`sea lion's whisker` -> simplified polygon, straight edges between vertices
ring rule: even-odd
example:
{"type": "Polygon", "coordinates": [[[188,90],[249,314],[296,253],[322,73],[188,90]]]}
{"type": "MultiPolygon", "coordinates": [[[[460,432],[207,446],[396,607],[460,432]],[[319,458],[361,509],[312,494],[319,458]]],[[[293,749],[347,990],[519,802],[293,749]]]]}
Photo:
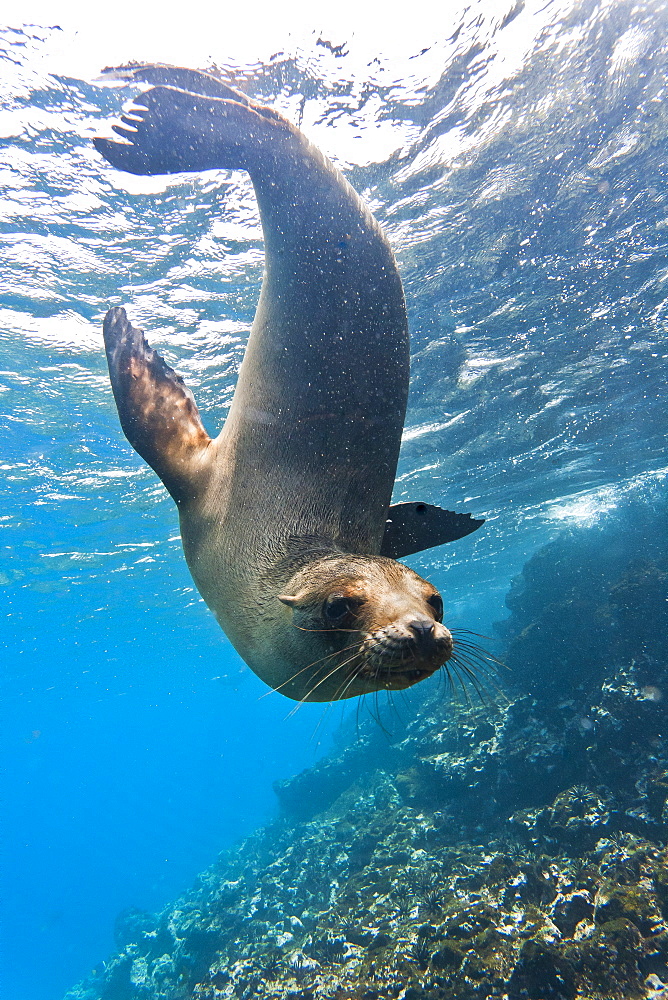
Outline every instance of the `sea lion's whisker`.
{"type": "Polygon", "coordinates": [[[495,655],[482,647],[478,644],[467,640],[463,640],[454,635],[454,650],[462,649],[477,655],[482,659],[493,661],[494,663],[507,669],[505,662],[495,655]]]}
{"type": "Polygon", "coordinates": [[[475,674],[484,674],[488,676],[493,676],[496,671],[495,665],[491,664],[484,660],[480,659],[474,655],[465,651],[455,651],[452,655],[451,659],[455,662],[465,665],[475,674]]]}
{"type": "Polygon", "coordinates": [[[461,649],[455,647],[451,657],[467,663],[473,668],[483,672],[491,674],[495,673],[497,664],[483,656],[479,650],[465,648],[461,649]]]}
{"type": "Polygon", "coordinates": [[[324,708],[310,738],[310,742],[313,742],[320,728],[323,724],[329,712],[333,709],[334,701],[330,701],[326,703],[324,708]]]}
{"type": "MultiPolygon", "coordinates": [[[[465,655],[469,657],[471,663],[477,670],[481,670],[487,673],[496,673],[496,666],[508,669],[504,661],[475,642],[467,638],[461,638],[461,634],[476,636],[480,634],[464,629],[450,629],[453,636],[453,655],[465,655]]],[[[491,637],[479,636],[486,639],[491,637]]]]}
{"type": "MultiPolygon", "coordinates": [[[[339,668],[338,663],[330,672],[321,677],[317,684],[306,692],[302,698],[298,699],[297,707],[293,707],[292,711],[284,718],[289,719],[301,704],[308,700],[311,693],[322,683],[332,676],[339,668]]],[[[262,698],[274,692],[273,690],[278,691],[287,684],[310,667],[303,668],[278,687],[265,693],[262,698]]],[[[314,681],[320,673],[328,669],[331,664],[322,664],[315,673],[314,681]]]]}
{"type": "MultiPolygon", "coordinates": [[[[394,696],[396,692],[389,688],[387,690],[387,699],[390,706],[391,710],[398,722],[402,723],[402,718],[394,700],[394,696]]],[[[405,692],[403,689],[399,689],[399,694],[405,703],[405,692]]]]}
{"type": "Polygon", "coordinates": [[[366,693],[365,691],[357,701],[356,708],[356,737],[359,742],[359,716],[361,708],[364,703],[366,699],[366,693]]]}
{"type": "MultiPolygon", "coordinates": [[[[316,684],[310,689],[301,701],[306,701],[315,690],[325,681],[334,675],[337,671],[342,669],[357,658],[358,654],[358,647],[356,643],[337,652],[339,655],[351,649],[355,648],[356,652],[351,656],[341,662],[336,664],[330,672],[318,680],[316,684]]],[[[328,664],[320,668],[318,672],[322,669],[325,669],[330,665],[328,664]]],[[[343,684],[347,681],[349,677],[345,677],[343,684]]],[[[352,679],[357,675],[353,672],[352,679]]],[[[326,658],[331,658],[331,654],[326,658]]]]}
{"type": "Polygon", "coordinates": [[[457,662],[463,664],[477,677],[484,675],[486,681],[498,691],[500,690],[495,679],[498,675],[498,667],[508,669],[507,664],[483,650],[477,649],[454,650],[453,659],[457,662]]]}
{"type": "MultiPolygon", "coordinates": [[[[323,677],[311,688],[307,692],[304,696],[291,711],[286,718],[292,717],[302,704],[309,700],[311,695],[316,691],[318,687],[325,682],[339,670],[343,668],[356,659],[357,654],[354,654],[342,663],[338,664],[327,674],[323,677]]],[[[347,688],[357,675],[354,671],[349,680],[346,676],[342,685],[349,681],[347,688]]],[[[343,695],[337,694],[333,700],[337,700],[343,695]]]]}
{"type": "Polygon", "coordinates": [[[485,634],[479,633],[469,629],[457,627],[452,627],[448,630],[454,635],[466,635],[473,636],[491,641],[498,641],[493,638],[485,634]]]}
{"type": "Polygon", "coordinates": [[[482,703],[486,703],[486,692],[491,687],[497,695],[503,693],[494,679],[497,663],[503,663],[478,647],[473,647],[463,652],[455,648],[452,655],[444,666],[444,672],[454,694],[453,675],[465,695],[467,706],[471,704],[468,694],[467,683],[473,687],[482,703]],[[481,675],[484,675],[485,683],[481,683],[481,675]]]}
{"type": "Polygon", "coordinates": [[[299,699],[286,716],[284,721],[292,718],[301,707],[305,703],[309,700],[311,695],[317,688],[321,684],[327,681],[339,668],[338,663],[333,669],[333,670],[323,676],[313,687],[308,690],[301,699],[299,699]]]}
{"type": "Polygon", "coordinates": [[[471,704],[468,694],[468,685],[470,684],[473,688],[481,701],[485,702],[484,690],[476,673],[468,666],[462,662],[453,658],[452,661],[452,671],[456,676],[462,688],[462,690],[466,692],[467,704],[471,704]]]}
{"type": "MultiPolygon", "coordinates": [[[[392,734],[383,723],[380,714],[379,693],[379,689],[377,688],[373,691],[375,706],[375,714],[370,711],[371,716],[387,738],[391,740],[392,734]]],[[[389,692],[389,689],[385,689],[389,692]]]]}
{"type": "Polygon", "coordinates": [[[313,662],[310,666],[312,667],[316,664],[321,663],[322,665],[316,672],[316,676],[322,669],[326,669],[331,664],[325,664],[324,661],[330,659],[334,656],[339,655],[339,656],[351,650],[356,650],[354,655],[341,663],[336,664],[333,671],[330,672],[327,676],[331,676],[339,669],[354,659],[359,650],[359,646],[356,642],[332,653],[328,654],[320,659],[313,662]]]}
{"type": "Polygon", "coordinates": [[[409,703],[406,691],[402,689],[399,692],[400,695],[405,707],[409,707],[409,703]]]}
{"type": "Polygon", "coordinates": [[[457,684],[461,689],[467,707],[471,707],[471,702],[467,686],[463,681],[457,664],[451,658],[444,666],[444,670],[451,694],[457,701],[457,684]]]}
{"type": "MultiPolygon", "coordinates": [[[[333,700],[339,700],[344,698],[348,690],[359,674],[359,670],[353,670],[350,675],[351,676],[345,678],[337,690],[333,700]]],[[[354,656],[344,663],[342,666],[346,665],[354,660],[354,656]]]]}
{"type": "Polygon", "coordinates": [[[479,637],[490,639],[491,637],[485,634],[479,633],[473,630],[462,626],[453,625],[449,628],[451,632],[455,632],[472,635],[479,637]]]}
{"type": "Polygon", "coordinates": [[[308,628],[296,624],[292,621],[292,627],[299,629],[301,631],[316,633],[327,633],[336,632],[359,633],[361,629],[348,629],[332,626],[325,628],[321,628],[317,629],[313,628],[308,628]]]}
{"type": "Polygon", "coordinates": [[[359,648],[359,643],[351,643],[350,645],[342,647],[341,649],[333,651],[320,658],[313,661],[306,667],[302,670],[306,670],[335,656],[340,655],[352,649],[359,648]]]}
{"type": "MultiPolygon", "coordinates": [[[[359,648],[358,643],[351,643],[351,644],[329,653],[320,658],[313,661],[297,671],[281,684],[264,693],[261,698],[267,697],[276,691],[280,691],[284,687],[303,673],[320,663],[321,665],[316,672],[315,676],[329,665],[324,662],[335,656],[339,656],[352,649],[359,648]]],[[[321,679],[316,687],[335,673],[338,668],[351,661],[349,659],[342,664],[337,664],[335,668],[326,677],[321,679]]],[[[304,697],[301,701],[307,700],[310,694],[316,688],[312,688],[304,697]]]]}
{"type": "Polygon", "coordinates": [[[333,651],[313,661],[297,671],[280,684],[262,694],[259,699],[260,700],[274,693],[279,691],[306,671],[323,662],[335,656],[346,652],[354,648],[359,644],[353,643],[348,646],[341,648],[343,649],[333,651]]]}
{"type": "MultiPolygon", "coordinates": [[[[490,680],[497,676],[500,668],[507,670],[511,669],[502,659],[475,644],[464,644],[456,643],[452,655],[461,662],[466,662],[476,674],[484,674],[490,680]]],[[[495,684],[496,690],[499,690],[498,685],[495,684]]]]}

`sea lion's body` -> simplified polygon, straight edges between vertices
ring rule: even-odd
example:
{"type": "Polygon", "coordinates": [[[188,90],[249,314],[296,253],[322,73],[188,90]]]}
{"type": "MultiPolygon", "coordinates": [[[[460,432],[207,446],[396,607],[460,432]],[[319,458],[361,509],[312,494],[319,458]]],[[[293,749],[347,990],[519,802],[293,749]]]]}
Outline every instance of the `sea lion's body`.
{"type": "Polygon", "coordinates": [[[164,67],[143,67],[130,75],[160,84],[138,100],[143,107],[116,130],[133,145],[97,140],[96,145],[114,165],[138,174],[240,166],[249,171],[257,196],[265,239],[266,267],[260,299],[229,415],[220,436],[212,441],[204,431],[192,395],[128,322],[122,309],[111,309],[104,322],[112,385],[126,436],[161,477],[178,505],[185,556],[197,587],[244,659],[268,683],[294,698],[320,700],[350,696],[383,687],[404,687],[431,672],[451,656],[452,640],[439,618],[436,589],[390,558],[468,533],[481,523],[421,504],[390,506],[408,392],[409,342],[402,286],[391,249],[375,220],[343,177],[301,133],[273,111],[258,106],[210,76],[164,67]],[[348,603],[345,616],[326,621],[318,609],[333,596],[348,603]],[[360,649],[348,650],[351,632],[357,633],[360,649]],[[379,669],[385,646],[395,651],[379,669]]]}

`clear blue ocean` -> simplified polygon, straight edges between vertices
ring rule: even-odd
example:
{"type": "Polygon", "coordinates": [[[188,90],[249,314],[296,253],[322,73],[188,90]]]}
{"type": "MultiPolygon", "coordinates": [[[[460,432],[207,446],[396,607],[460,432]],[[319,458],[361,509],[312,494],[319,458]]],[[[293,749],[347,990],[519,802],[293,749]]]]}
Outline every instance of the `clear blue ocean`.
{"type": "MultiPolygon", "coordinates": [[[[102,83],[78,68],[76,31],[58,26],[54,17],[38,26],[16,22],[0,30],[0,529],[0,657],[2,665],[2,995],[9,1000],[57,1000],[113,950],[114,917],[127,906],[156,911],[183,890],[228,846],[276,815],[273,783],[307,768],[328,750],[343,720],[356,706],[295,705],[264,687],[234,652],[194,588],[182,556],[174,503],[122,436],[107,376],[100,322],[109,305],[123,305],[194,391],[207,429],[217,432],[229,406],[262,278],[262,236],[250,181],[245,175],[222,172],[141,179],[115,172],[91,146],[135,91],[102,83]]],[[[668,11],[658,0],[548,3],[471,4],[386,50],[355,36],[353,15],[331,36],[315,30],[284,38],[266,55],[239,58],[225,39],[207,41],[209,58],[242,90],[281,110],[332,158],[370,205],[393,245],[403,278],[413,341],[411,394],[394,500],[421,500],[487,518],[476,535],[407,560],[445,596],[447,622],[488,634],[507,614],[504,597],[529,556],[557,534],[615,522],[623,534],[625,504],[653,506],[664,495],[668,293],[668,11]]],[[[128,58],[191,62],[176,40],[165,55],[134,37],[126,53],[105,50],[104,31],[93,56],[98,67],[128,58]]],[[[415,710],[415,693],[401,711],[415,710]]]]}

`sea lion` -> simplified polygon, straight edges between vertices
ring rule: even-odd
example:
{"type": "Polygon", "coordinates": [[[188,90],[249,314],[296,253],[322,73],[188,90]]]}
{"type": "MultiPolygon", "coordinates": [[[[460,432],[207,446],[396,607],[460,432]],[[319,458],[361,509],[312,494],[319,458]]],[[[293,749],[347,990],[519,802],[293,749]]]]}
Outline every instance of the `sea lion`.
{"type": "Polygon", "coordinates": [[[295,700],[330,701],[384,689],[404,689],[437,670],[453,655],[453,636],[442,623],[443,601],[434,587],[396,559],[467,534],[483,522],[422,503],[390,504],[408,395],[409,339],[402,285],[390,245],[369,210],[332,163],[280,114],[249,99],[209,74],[165,66],[135,66],[113,71],[118,77],[153,84],[114,128],[123,142],[97,138],[94,145],[113,166],[139,175],[238,167],[249,171],[257,195],[265,242],[265,272],[258,306],[227,421],[213,441],[204,430],[192,393],[129,322],[123,308],[111,308],[103,323],[111,382],[123,430],[132,445],[160,477],[178,506],[185,557],[198,589],[241,656],[265,682],[295,700]]]}

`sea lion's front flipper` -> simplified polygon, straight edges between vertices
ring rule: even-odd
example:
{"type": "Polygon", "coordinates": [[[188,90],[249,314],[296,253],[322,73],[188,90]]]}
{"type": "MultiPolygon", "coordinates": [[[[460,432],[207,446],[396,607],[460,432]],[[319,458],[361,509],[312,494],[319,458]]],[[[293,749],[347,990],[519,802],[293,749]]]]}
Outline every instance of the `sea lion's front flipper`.
{"type": "Polygon", "coordinates": [[[471,515],[452,512],[433,505],[419,502],[407,502],[389,506],[388,515],[380,555],[396,559],[442,544],[464,537],[478,528],[484,523],[484,519],[475,519],[471,515]]]}
{"type": "Polygon", "coordinates": [[[104,322],[104,338],[112,387],[123,431],[134,448],[157,473],[177,503],[194,498],[206,480],[211,466],[213,443],[203,427],[193,395],[180,378],[147,343],[143,331],[132,326],[123,307],[108,310],[104,322]]]}

